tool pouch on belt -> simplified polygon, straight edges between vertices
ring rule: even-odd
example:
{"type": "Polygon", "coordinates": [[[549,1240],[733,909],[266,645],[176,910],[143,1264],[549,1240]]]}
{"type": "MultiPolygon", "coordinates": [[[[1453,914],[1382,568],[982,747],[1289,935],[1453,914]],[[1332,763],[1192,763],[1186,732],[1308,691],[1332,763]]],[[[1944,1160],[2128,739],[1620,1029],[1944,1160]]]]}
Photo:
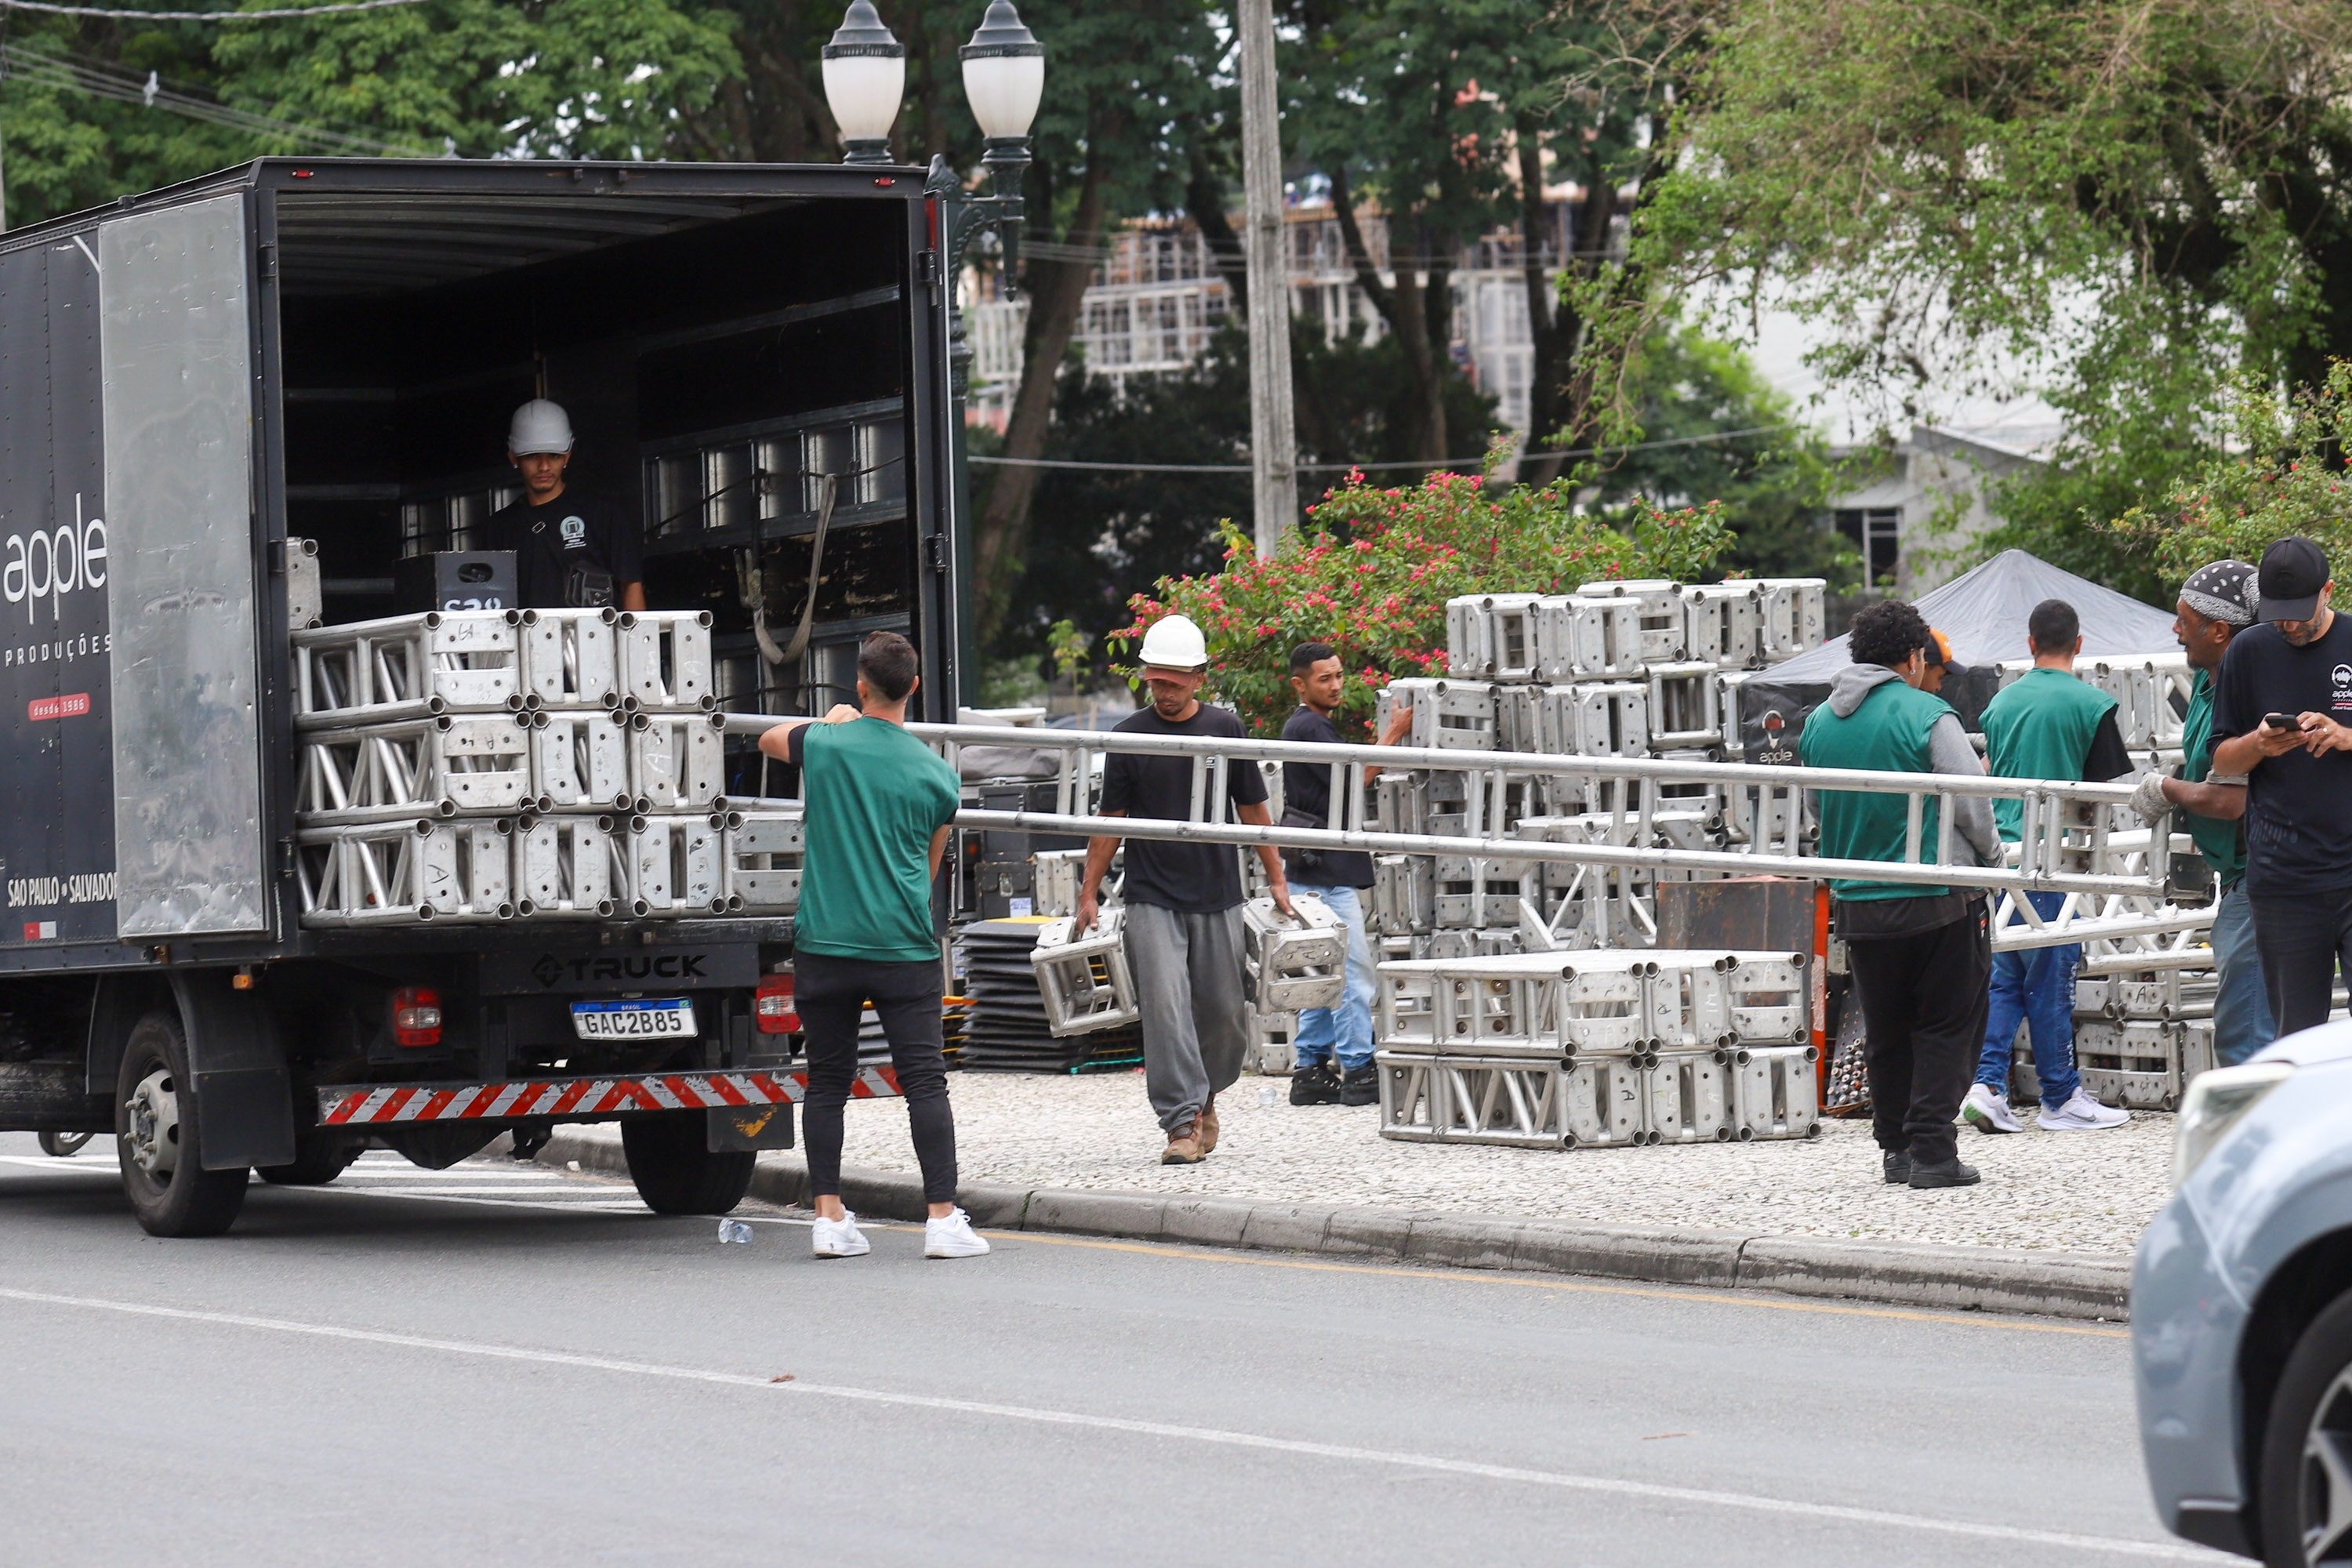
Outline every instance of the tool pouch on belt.
{"type": "MultiPolygon", "coordinates": [[[[1301,874],[1312,873],[1320,868],[1323,862],[1323,852],[1315,848],[1284,847],[1282,854],[1290,870],[1301,874]]],[[[1328,823],[1315,818],[1301,809],[1286,806],[1279,824],[1284,827],[1318,829],[1328,826],[1328,823]]]]}
{"type": "Polygon", "coordinates": [[[609,607],[615,604],[615,585],[613,573],[583,561],[566,566],[562,585],[563,602],[567,607],[609,607]]]}

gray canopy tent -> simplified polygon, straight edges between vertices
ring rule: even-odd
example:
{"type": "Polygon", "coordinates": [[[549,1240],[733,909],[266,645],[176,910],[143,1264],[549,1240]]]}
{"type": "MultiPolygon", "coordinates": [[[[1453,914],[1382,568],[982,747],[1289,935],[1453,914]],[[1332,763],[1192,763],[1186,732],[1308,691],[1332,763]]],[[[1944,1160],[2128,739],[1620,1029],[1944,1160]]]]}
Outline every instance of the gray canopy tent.
{"type": "MultiPolygon", "coordinates": [[[[1915,601],[1927,622],[1949,640],[1955,656],[1970,669],[1967,679],[1948,682],[1942,693],[1971,731],[1996,688],[1996,663],[2028,657],[2026,624],[2033,606],[2049,598],[2063,599],[2074,606],[2081,622],[2084,658],[2177,654],[2171,615],[2012,548],[1915,601]]],[[[1790,748],[1812,708],[1826,698],[1836,672],[1851,664],[1848,636],[1841,635],[1817,648],[1759,673],[1742,685],[1738,725],[1749,759],[1790,748]],[[1769,741],[1769,714],[1779,715],[1777,745],[1769,741]]]]}

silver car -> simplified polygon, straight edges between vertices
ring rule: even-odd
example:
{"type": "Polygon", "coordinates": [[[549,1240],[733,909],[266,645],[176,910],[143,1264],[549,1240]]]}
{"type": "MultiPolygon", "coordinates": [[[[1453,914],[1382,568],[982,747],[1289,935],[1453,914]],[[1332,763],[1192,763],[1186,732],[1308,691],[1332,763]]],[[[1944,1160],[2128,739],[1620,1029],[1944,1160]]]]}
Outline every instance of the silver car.
{"type": "Polygon", "coordinates": [[[2242,1066],[2209,1071],[2191,1081],[2179,1114],[2173,1197],[2140,1239],[2131,1302],[2141,1436],[2155,1498],[2166,1525],[2189,1540],[2285,1566],[2352,1561],[2352,1023],[2324,1026],[2279,1041],[2242,1066]]]}

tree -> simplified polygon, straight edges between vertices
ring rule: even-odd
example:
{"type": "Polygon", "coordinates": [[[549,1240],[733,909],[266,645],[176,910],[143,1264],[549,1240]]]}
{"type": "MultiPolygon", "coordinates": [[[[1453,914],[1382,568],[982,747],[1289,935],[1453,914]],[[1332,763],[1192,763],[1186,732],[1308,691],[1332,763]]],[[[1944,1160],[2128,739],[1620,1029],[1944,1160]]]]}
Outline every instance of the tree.
{"type": "MultiPolygon", "coordinates": [[[[1251,490],[1248,472],[1107,469],[1044,469],[1036,481],[1035,506],[1055,526],[1037,531],[1020,565],[1010,611],[1000,620],[988,647],[995,657],[1038,658],[1053,622],[1066,621],[1096,637],[1124,623],[1129,595],[1159,579],[1208,574],[1223,557],[1220,521],[1247,513],[1251,490]]],[[[1200,363],[1179,374],[1129,379],[1124,394],[1073,355],[1060,376],[1046,452],[1052,458],[1100,463],[1132,461],[1243,467],[1248,458],[1247,342],[1244,331],[1230,326],[1217,334],[1200,363]]],[[[1392,336],[1367,345],[1359,332],[1333,345],[1313,323],[1293,321],[1293,365],[1301,414],[1301,444],[1310,462],[1386,462],[1412,457],[1416,404],[1392,336]]],[[[1447,384],[1456,429],[1484,433],[1492,427],[1493,404],[1457,375],[1447,384]]],[[[1308,476],[1331,485],[1338,472],[1308,476]]]]}
{"type": "Polygon", "coordinates": [[[1719,500],[1723,521],[1735,536],[1724,564],[1758,576],[1822,576],[1845,588],[1858,581],[1859,558],[1840,534],[1823,527],[1822,507],[1843,483],[1842,467],[1832,459],[1822,435],[1801,420],[1792,400],[1769,384],[1739,350],[1685,326],[1655,332],[1636,349],[1625,375],[1645,446],[1617,455],[1591,479],[1593,503],[1610,516],[1630,522],[1636,499],[1663,509],[1719,500]]]}
{"type": "Polygon", "coordinates": [[[1990,387],[2004,358],[2022,360],[2069,423],[2059,463],[2003,490],[2012,526],[2075,541],[2084,565],[2113,564],[2090,528],[2202,460],[2231,367],[2296,387],[2318,384],[2328,357],[2352,351],[2352,13],[2336,0],[1822,0],[1805,5],[1727,0],[1722,29],[1678,116],[1668,149],[1677,164],[1636,234],[1631,258],[1654,279],[1654,301],[1714,288],[1790,306],[1831,335],[1816,360],[1824,375],[1876,390],[1890,423],[1927,391],[1990,387]]]}
{"type": "MultiPolygon", "coordinates": [[[[1034,153],[1024,193],[1028,222],[1024,281],[1028,301],[1023,370],[1005,432],[1004,456],[1034,460],[1045,451],[1057,374],[1081,312],[1084,293],[1105,252],[1105,238],[1121,216],[1179,207],[1192,168],[1184,145],[1189,125],[1208,110],[1223,52],[1200,0],[1034,1],[1022,15],[1049,50],[1048,84],[1034,133],[1034,153]]],[[[1000,470],[980,511],[974,540],[975,596],[983,639],[993,630],[1029,542],[1031,508],[1040,470],[1018,466],[1000,470]]]]}

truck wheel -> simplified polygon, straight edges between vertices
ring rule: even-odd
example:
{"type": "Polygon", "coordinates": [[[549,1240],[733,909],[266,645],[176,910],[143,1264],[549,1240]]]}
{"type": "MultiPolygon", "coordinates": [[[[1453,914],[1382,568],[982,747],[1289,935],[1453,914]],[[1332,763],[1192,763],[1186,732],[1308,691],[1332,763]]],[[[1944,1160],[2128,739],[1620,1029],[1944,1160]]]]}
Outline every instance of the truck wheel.
{"type": "Polygon", "coordinates": [[[2319,1315],[2303,1333],[2279,1377],[2264,1436],[2257,1505],[2265,1560],[2272,1568],[2307,1568],[2308,1563],[2341,1560],[2352,1542],[2352,1294],[2346,1294],[2319,1315]]]}
{"type": "Polygon", "coordinates": [[[266,1181],[277,1185],[312,1186],[331,1183],[359,1156],[361,1144],[347,1138],[323,1131],[297,1133],[295,1159],[287,1164],[257,1168],[257,1173],[266,1181]]]}
{"type": "Polygon", "coordinates": [[[119,1160],[124,1190],[141,1226],[152,1236],[178,1238],[217,1236],[228,1230],[241,1210],[248,1182],[246,1169],[207,1171],[201,1166],[201,1112],[189,1088],[186,1046],[176,1015],[161,1009],[146,1014],[132,1029],[126,1043],[118,1077],[115,1116],[119,1160]]]}
{"type": "Polygon", "coordinates": [[[737,1206],[747,1193],[757,1156],[751,1152],[709,1152],[704,1111],[690,1111],[683,1113],[643,1114],[622,1121],[622,1140],[633,1183],[646,1205],[656,1213],[670,1215],[722,1215],[737,1206]]]}
{"type": "Polygon", "coordinates": [[[74,1156],[89,1142],[93,1135],[86,1132],[77,1133],[44,1131],[37,1134],[37,1141],[43,1152],[52,1157],[68,1158],[74,1156]]]}

